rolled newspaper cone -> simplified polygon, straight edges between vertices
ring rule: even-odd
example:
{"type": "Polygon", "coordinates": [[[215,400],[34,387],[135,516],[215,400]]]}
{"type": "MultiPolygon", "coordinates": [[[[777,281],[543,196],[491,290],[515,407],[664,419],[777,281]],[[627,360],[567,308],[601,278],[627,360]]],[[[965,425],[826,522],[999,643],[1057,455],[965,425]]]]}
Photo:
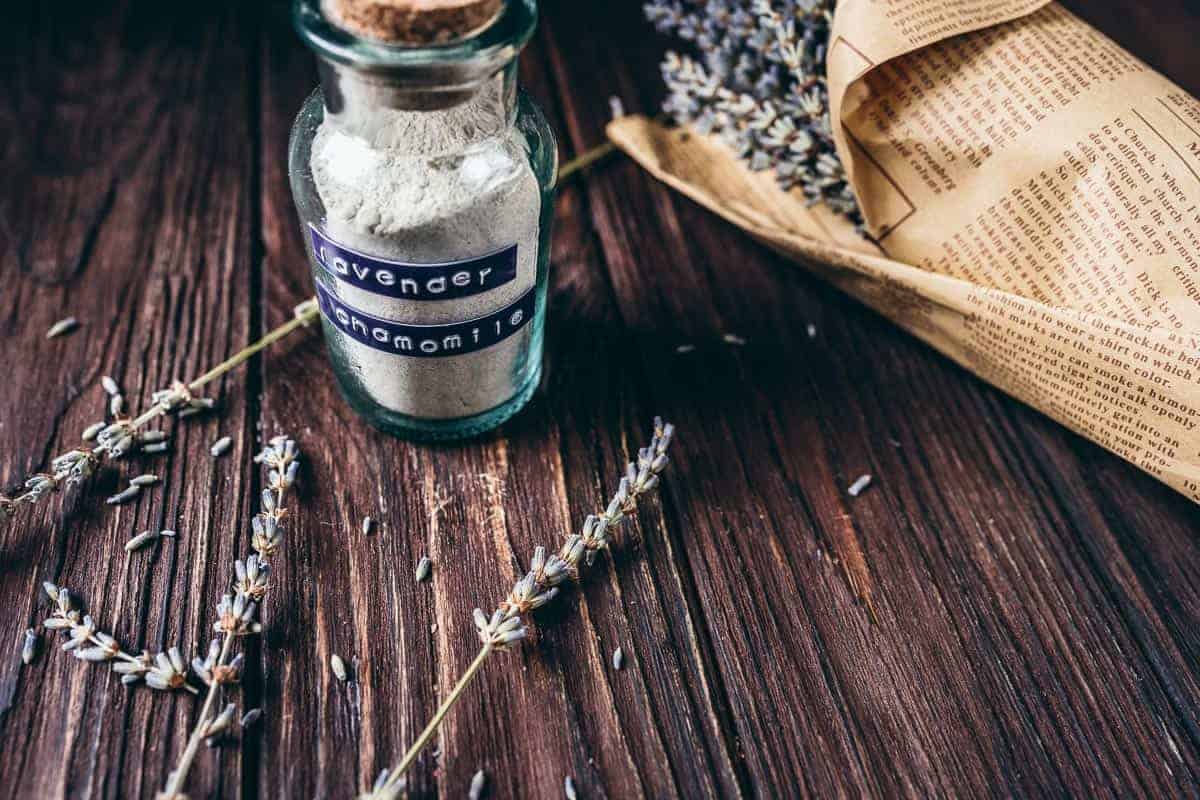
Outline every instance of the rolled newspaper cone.
{"type": "Polygon", "coordinates": [[[858,234],[847,220],[779,189],[770,173],[750,171],[717,139],[667,129],[643,117],[629,116],[611,122],[608,136],[650,172],[782,253],[799,260],[976,374],[1131,462],[1191,498],[1200,502],[1200,102],[1057,4],[1038,0],[921,1],[919,15],[870,0],[842,0],[836,12],[826,67],[837,147],[865,216],[870,238],[858,234]]]}

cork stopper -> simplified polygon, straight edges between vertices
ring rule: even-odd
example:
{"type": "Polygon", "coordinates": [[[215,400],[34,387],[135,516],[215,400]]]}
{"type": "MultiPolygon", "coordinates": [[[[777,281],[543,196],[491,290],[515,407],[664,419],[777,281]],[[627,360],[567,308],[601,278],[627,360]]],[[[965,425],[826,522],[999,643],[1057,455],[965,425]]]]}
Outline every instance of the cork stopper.
{"type": "Polygon", "coordinates": [[[484,27],[496,17],[503,7],[505,0],[324,0],[324,13],[331,22],[359,36],[389,43],[415,45],[445,43],[466,37],[484,27]]]}

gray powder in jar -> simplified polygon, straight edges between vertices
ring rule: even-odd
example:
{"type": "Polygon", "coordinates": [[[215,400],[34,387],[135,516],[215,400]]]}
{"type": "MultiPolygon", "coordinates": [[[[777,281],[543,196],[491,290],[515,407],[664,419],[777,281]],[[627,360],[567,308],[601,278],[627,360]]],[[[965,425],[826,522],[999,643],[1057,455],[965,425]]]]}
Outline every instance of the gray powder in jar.
{"type": "MultiPolygon", "coordinates": [[[[326,211],[323,234],[338,244],[373,257],[417,264],[435,264],[477,258],[516,244],[516,279],[475,295],[447,300],[415,300],[379,295],[326,275],[322,278],[343,302],[365,313],[400,324],[434,324],[463,322],[485,316],[517,300],[536,284],[541,193],[521,143],[504,135],[509,128],[500,109],[501,82],[497,77],[465,102],[447,109],[414,111],[380,107],[369,95],[382,89],[368,85],[343,83],[344,107],[338,115],[327,114],[314,137],[310,164],[315,185],[326,211]]],[[[418,418],[447,419],[480,414],[504,403],[517,392],[534,325],[529,324],[497,343],[476,352],[427,358],[382,352],[337,331],[331,333],[366,395],[389,410],[418,418]]]]}

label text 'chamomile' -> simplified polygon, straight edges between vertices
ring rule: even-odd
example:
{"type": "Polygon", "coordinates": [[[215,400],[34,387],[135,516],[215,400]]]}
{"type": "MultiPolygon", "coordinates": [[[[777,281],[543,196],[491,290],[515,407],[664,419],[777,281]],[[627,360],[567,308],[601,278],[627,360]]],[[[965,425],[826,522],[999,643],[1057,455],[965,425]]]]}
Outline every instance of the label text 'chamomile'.
{"type": "Polygon", "coordinates": [[[512,303],[486,316],[462,322],[432,325],[409,325],[382,319],[349,306],[333,294],[322,282],[317,281],[317,291],[321,312],[328,322],[356,341],[380,351],[414,357],[435,357],[459,355],[480,350],[498,343],[521,330],[533,318],[536,290],[532,288],[512,303]]]}

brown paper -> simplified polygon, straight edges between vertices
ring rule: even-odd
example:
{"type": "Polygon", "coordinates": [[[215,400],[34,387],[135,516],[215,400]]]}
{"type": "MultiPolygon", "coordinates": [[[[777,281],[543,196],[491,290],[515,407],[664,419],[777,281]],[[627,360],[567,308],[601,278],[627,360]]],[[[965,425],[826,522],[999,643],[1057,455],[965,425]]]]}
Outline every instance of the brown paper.
{"type": "Polygon", "coordinates": [[[838,147],[874,242],[858,235],[848,221],[779,188],[769,172],[752,173],[717,139],[664,127],[642,117],[623,117],[609,125],[610,139],[657,177],[788,256],[796,258],[978,375],[1133,463],[1196,501],[1200,501],[1200,103],[1058,5],[1039,0],[841,0],[835,19],[828,60],[828,82],[838,147]]]}

